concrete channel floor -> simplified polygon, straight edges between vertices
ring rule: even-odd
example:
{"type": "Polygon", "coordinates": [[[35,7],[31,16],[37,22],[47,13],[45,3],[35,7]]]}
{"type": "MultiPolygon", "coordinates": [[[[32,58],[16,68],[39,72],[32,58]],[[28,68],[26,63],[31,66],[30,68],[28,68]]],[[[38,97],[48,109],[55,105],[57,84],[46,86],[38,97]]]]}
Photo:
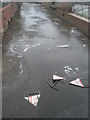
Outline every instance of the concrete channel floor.
{"type": "Polygon", "coordinates": [[[81,78],[84,85],[87,85],[88,79],[88,39],[81,33],[77,30],[74,31],[73,28],[61,21],[49,14],[47,10],[39,4],[26,3],[22,3],[21,8],[17,16],[13,22],[3,38],[3,46],[2,53],[3,51],[2,60],[2,68],[3,66],[2,73],[2,112],[3,118],[88,118],[88,88],[82,88],[70,85],[69,82],[77,78],[81,78]],[[35,107],[31,105],[28,101],[24,100],[24,96],[28,94],[28,92],[34,92],[36,91],[39,90],[41,94],[41,97],[37,106],[35,107]],[[56,91],[48,86],[46,80],[52,82],[51,76],[55,71],[59,75],[63,76],[67,78],[63,83],[59,82],[55,87],[60,91],[56,91]],[[73,69],[68,74],[65,70],[65,65],[70,67],[73,69]],[[58,45],[70,45],[66,48],[59,48],[58,45]]]}

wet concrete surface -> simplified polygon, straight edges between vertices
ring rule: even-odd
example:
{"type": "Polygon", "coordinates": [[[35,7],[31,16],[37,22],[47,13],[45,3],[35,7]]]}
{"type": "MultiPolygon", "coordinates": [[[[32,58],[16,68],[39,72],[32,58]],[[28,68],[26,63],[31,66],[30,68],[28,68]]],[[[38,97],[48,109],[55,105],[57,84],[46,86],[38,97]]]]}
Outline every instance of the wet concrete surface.
{"type": "Polygon", "coordinates": [[[38,4],[24,3],[21,6],[21,11],[19,11],[17,16],[13,22],[3,38],[3,49],[2,62],[3,62],[2,67],[2,73],[3,77],[2,82],[2,95],[3,117],[6,118],[88,118],[88,88],[82,88],[74,86],[69,85],[70,81],[79,77],[81,78],[83,83],[86,85],[88,81],[88,39],[81,33],[77,30],[74,31],[73,28],[58,20],[58,18],[52,17],[45,8],[38,4]],[[40,101],[36,107],[33,107],[28,101],[24,100],[24,96],[29,92],[35,92],[36,90],[40,90],[41,96],[40,101]],[[63,83],[59,82],[55,87],[60,91],[56,91],[47,85],[46,80],[52,83],[52,80],[47,78],[51,78],[53,73],[55,72],[59,75],[63,76],[67,78],[63,83]],[[72,68],[72,71],[68,72],[65,66],[68,66],[72,68]],[[67,48],[57,47],[61,45],[69,45],[67,48]]]}

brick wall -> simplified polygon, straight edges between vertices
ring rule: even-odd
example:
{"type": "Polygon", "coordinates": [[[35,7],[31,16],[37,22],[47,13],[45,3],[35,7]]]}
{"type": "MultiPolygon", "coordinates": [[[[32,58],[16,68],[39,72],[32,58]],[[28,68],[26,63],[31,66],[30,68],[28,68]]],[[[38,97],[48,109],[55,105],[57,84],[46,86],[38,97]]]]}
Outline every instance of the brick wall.
{"type": "Polygon", "coordinates": [[[1,9],[0,10],[0,33],[4,32],[8,27],[9,23],[10,21],[11,23],[11,21],[14,16],[17,9],[17,7],[16,3],[11,3],[1,9]]]}

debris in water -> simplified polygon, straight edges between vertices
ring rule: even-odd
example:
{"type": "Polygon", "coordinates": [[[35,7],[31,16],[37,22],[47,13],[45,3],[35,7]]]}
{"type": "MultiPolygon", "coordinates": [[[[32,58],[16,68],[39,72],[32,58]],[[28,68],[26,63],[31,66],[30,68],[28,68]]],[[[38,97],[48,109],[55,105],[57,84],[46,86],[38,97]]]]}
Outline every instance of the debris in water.
{"type": "Polygon", "coordinates": [[[68,48],[70,46],[68,45],[57,45],[58,48],[68,48]]]}
{"type": "Polygon", "coordinates": [[[76,29],[74,26],[71,31],[72,32],[74,32],[76,29]]]}
{"type": "Polygon", "coordinates": [[[58,91],[59,90],[55,88],[55,86],[58,82],[66,79],[66,78],[58,76],[59,75],[53,74],[52,78],[53,82],[53,84],[49,83],[49,81],[46,81],[49,86],[54,89],[58,91]]]}
{"type": "Polygon", "coordinates": [[[56,81],[52,86],[48,81],[46,81],[49,86],[57,91],[59,90],[55,88],[53,87],[60,81],[56,81]]]}
{"type": "Polygon", "coordinates": [[[29,93],[27,97],[24,97],[25,100],[29,101],[32,105],[37,106],[38,102],[40,98],[40,94],[39,89],[37,92],[29,93]]]}
{"type": "Polygon", "coordinates": [[[82,82],[78,77],[77,79],[70,82],[71,85],[79,86],[80,87],[84,87],[83,83],[82,82]]]}

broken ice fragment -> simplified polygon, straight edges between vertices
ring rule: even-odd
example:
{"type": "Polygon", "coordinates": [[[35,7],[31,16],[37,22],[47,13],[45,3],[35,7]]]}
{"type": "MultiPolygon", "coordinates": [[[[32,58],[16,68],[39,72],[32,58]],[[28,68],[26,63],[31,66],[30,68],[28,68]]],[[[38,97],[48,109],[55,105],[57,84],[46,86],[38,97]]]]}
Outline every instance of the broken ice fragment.
{"type": "Polygon", "coordinates": [[[84,87],[84,86],[82,82],[78,77],[77,79],[70,82],[70,84],[82,87],[84,87]]]}
{"type": "Polygon", "coordinates": [[[78,73],[79,68],[77,67],[75,69],[78,73]]]}
{"type": "Polygon", "coordinates": [[[28,101],[32,104],[32,105],[37,106],[40,96],[40,92],[38,91],[36,92],[28,94],[30,95],[26,97],[23,98],[28,101]]]}
{"type": "Polygon", "coordinates": [[[23,52],[25,52],[29,49],[27,48],[23,50],[25,51],[23,52]]]}
{"type": "Polygon", "coordinates": [[[68,68],[68,70],[72,71],[73,69],[72,68],[68,68]]]}
{"type": "Polygon", "coordinates": [[[64,69],[68,68],[66,67],[65,65],[64,69]]]}
{"type": "Polygon", "coordinates": [[[67,69],[65,68],[69,68],[69,66],[65,66],[64,68],[67,69]]]}
{"type": "Polygon", "coordinates": [[[65,71],[65,72],[69,72],[66,68],[65,71]]]}
{"type": "Polygon", "coordinates": [[[63,80],[64,78],[65,77],[61,77],[57,75],[53,74],[53,80],[63,80]]]}

